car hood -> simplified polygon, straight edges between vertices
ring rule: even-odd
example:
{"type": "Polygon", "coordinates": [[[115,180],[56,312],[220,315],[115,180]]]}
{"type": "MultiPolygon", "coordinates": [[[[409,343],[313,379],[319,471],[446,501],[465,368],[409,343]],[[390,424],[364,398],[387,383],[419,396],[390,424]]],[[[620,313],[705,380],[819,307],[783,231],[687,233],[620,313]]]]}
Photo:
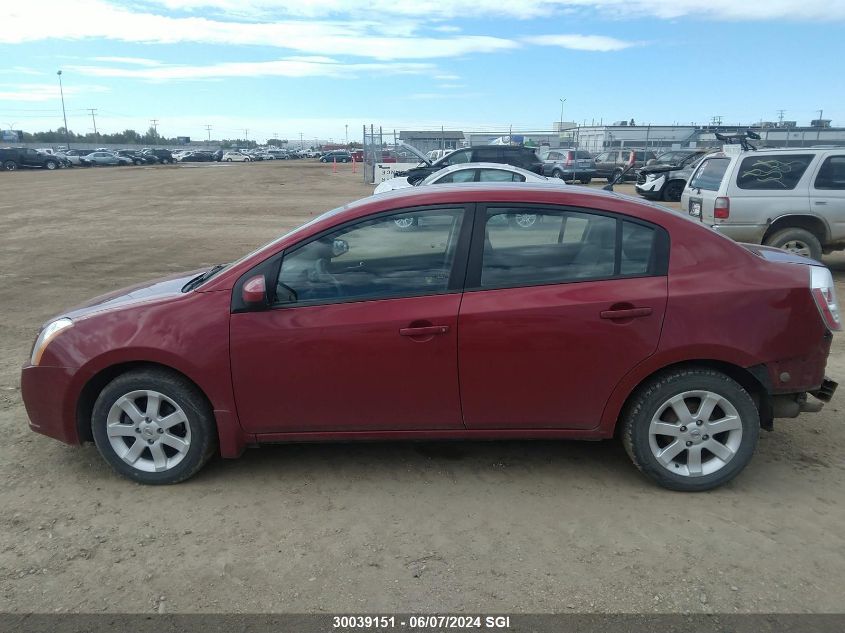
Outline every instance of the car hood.
{"type": "Polygon", "coordinates": [[[84,318],[96,313],[179,296],[183,295],[182,290],[186,283],[205,271],[201,269],[190,272],[181,273],[131,286],[96,297],[57,316],[75,319],[84,318]]]}
{"type": "Polygon", "coordinates": [[[408,181],[407,177],[396,177],[382,182],[375,188],[374,193],[375,194],[383,193],[399,189],[408,188],[412,186],[408,181]]]}
{"type": "Polygon", "coordinates": [[[430,166],[433,164],[431,160],[416,148],[406,143],[399,141],[399,147],[409,151],[418,157],[425,165],[430,166]]]}
{"type": "Polygon", "coordinates": [[[768,261],[787,263],[810,265],[823,265],[822,263],[810,258],[792,253],[778,248],[756,244],[744,243],[740,244],[754,254],[768,261]]]}

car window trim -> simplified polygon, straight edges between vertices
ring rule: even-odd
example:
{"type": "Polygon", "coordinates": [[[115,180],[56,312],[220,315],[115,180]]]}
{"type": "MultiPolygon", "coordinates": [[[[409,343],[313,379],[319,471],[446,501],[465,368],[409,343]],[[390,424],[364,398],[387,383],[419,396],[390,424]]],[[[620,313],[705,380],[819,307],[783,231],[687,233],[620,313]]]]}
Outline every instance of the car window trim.
{"type": "Polygon", "coordinates": [[[463,292],[465,282],[472,234],[475,223],[476,203],[445,203],[434,205],[427,205],[387,210],[353,219],[326,229],[301,240],[294,245],[272,255],[240,276],[233,287],[230,313],[266,311],[323,305],[355,303],[452,294],[463,292]],[[439,291],[423,291],[416,293],[400,293],[369,298],[356,297],[347,299],[337,298],[298,301],[291,303],[276,303],[276,285],[284,257],[294,253],[301,248],[314,241],[343,229],[384,217],[393,215],[419,213],[427,211],[450,210],[463,209],[464,214],[446,289],[439,291]],[[249,279],[260,274],[264,274],[268,297],[267,305],[252,307],[244,305],[241,298],[242,286],[249,279]]]}
{"type": "Polygon", "coordinates": [[[572,205],[561,205],[531,203],[497,202],[476,204],[473,228],[463,293],[529,287],[566,285],[576,283],[668,276],[671,236],[666,228],[655,223],[622,213],[572,205]],[[551,211],[561,213],[568,212],[597,215],[613,218],[616,222],[616,236],[617,246],[615,250],[614,271],[621,270],[621,233],[623,229],[623,222],[630,222],[655,230],[655,241],[648,267],[648,271],[644,273],[628,274],[615,273],[608,276],[599,276],[570,280],[516,283],[492,286],[481,286],[482,263],[485,237],[485,225],[488,211],[492,209],[512,209],[514,208],[542,213],[551,211]]]}

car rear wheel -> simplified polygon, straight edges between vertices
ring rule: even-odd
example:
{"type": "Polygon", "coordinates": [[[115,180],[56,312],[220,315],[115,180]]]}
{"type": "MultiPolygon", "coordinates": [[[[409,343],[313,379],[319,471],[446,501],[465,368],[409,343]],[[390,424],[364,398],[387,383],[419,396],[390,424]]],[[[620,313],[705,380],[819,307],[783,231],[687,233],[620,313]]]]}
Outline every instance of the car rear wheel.
{"type": "Polygon", "coordinates": [[[663,193],[663,197],[665,201],[677,202],[680,201],[686,184],[684,180],[674,180],[666,183],[663,193]]]}
{"type": "Polygon", "coordinates": [[[750,461],[758,440],[760,423],[758,409],[746,390],[730,377],[716,370],[688,368],[668,371],[652,379],[640,388],[626,408],[622,424],[622,439],[626,450],[638,469],[663,487],[681,491],[704,491],[723,485],[735,477],[750,461]]]}
{"type": "Polygon", "coordinates": [[[552,177],[560,179],[565,181],[565,177],[563,171],[557,169],[552,172],[552,177]]]}
{"type": "Polygon", "coordinates": [[[820,260],[822,256],[822,245],[818,238],[810,232],[804,229],[798,228],[790,228],[775,232],[763,242],[767,245],[810,258],[820,260]]]}
{"type": "Polygon", "coordinates": [[[54,161],[47,161],[45,164],[46,169],[50,170],[54,170],[58,167],[58,163],[54,161]]]}
{"type": "Polygon", "coordinates": [[[17,163],[11,160],[10,160],[3,162],[3,169],[7,171],[14,171],[18,169],[18,167],[17,163]]]}
{"type": "Polygon", "coordinates": [[[193,476],[210,458],[216,450],[216,431],[210,406],[194,385],[178,374],[164,370],[145,369],[128,372],[116,378],[103,389],[95,403],[92,416],[92,431],[97,448],[106,461],[118,472],[126,477],[144,484],[174,484],[193,476]]]}
{"type": "Polygon", "coordinates": [[[585,185],[590,183],[592,179],[591,177],[588,177],[580,179],[580,183],[585,185]]]}

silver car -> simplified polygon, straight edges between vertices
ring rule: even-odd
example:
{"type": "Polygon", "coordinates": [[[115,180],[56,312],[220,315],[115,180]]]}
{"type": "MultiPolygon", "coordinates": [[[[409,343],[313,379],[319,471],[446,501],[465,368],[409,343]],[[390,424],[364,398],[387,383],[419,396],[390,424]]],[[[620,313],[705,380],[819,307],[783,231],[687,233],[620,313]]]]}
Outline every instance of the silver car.
{"type": "Polygon", "coordinates": [[[728,145],[723,152],[715,153],[702,160],[685,187],[681,201],[681,209],[736,241],[769,245],[816,259],[829,252],[845,248],[845,148],[834,149],[826,148],[774,149],[745,151],[734,145],[728,145]]]}

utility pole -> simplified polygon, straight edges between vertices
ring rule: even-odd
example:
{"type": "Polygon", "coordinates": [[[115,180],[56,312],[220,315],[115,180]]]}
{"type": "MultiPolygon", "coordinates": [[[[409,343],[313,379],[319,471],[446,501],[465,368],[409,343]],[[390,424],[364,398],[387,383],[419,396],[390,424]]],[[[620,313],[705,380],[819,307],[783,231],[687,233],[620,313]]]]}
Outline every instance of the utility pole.
{"type": "Polygon", "coordinates": [[[782,125],[784,118],[785,110],[783,109],[779,109],[778,111],[777,109],[778,115],[779,126],[782,127],[782,125]]]}
{"type": "Polygon", "coordinates": [[[348,124],[345,124],[345,142],[348,148],[349,141],[348,140],[348,124]]]}
{"type": "Polygon", "coordinates": [[[722,123],[722,116],[720,115],[713,115],[711,119],[711,124],[717,127],[720,127],[722,123]]]}
{"type": "Polygon", "coordinates": [[[242,130],[244,134],[244,139],[246,142],[247,147],[249,146],[248,137],[249,129],[247,128],[243,129],[242,130]]]}
{"type": "Polygon", "coordinates": [[[205,129],[206,127],[207,133],[207,146],[210,145],[211,137],[211,133],[212,127],[210,124],[206,124],[205,129]]]}
{"type": "Polygon", "coordinates": [[[154,119],[150,120],[151,125],[153,128],[154,132],[154,136],[157,136],[157,125],[159,121],[157,119],[154,119]]]}
{"type": "Polygon", "coordinates": [[[62,71],[58,69],[57,74],[59,82],[64,124],[66,140],[66,149],[70,150],[69,141],[69,133],[67,123],[65,105],[63,95],[63,89],[61,77],[62,71]]]}
{"type": "Polygon", "coordinates": [[[88,108],[90,109],[87,109],[90,113],[92,117],[92,121],[94,130],[95,137],[98,141],[98,133],[96,125],[95,114],[97,110],[93,108],[88,108]]]}
{"type": "Polygon", "coordinates": [[[303,133],[301,132],[299,133],[300,137],[300,149],[303,149],[303,133]]]}

